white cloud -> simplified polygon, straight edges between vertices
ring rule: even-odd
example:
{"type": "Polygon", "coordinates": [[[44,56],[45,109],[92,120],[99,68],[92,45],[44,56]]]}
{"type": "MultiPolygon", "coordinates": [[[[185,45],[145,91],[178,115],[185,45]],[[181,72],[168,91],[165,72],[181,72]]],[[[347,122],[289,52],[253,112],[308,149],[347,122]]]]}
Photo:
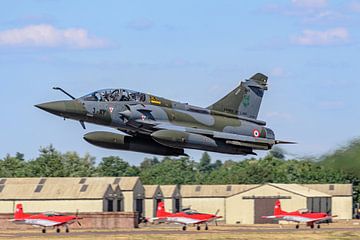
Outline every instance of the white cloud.
{"type": "Polygon", "coordinates": [[[310,9],[315,9],[322,8],[327,6],[327,0],[292,0],[292,3],[297,7],[305,8],[310,9]]]}
{"type": "Polygon", "coordinates": [[[108,44],[106,40],[89,35],[87,30],[82,28],[75,28],[59,29],[51,25],[47,24],[41,24],[37,25],[31,25],[21,28],[16,28],[3,31],[0,32],[0,46],[12,46],[35,47],[59,47],[82,48],[97,48],[104,47],[108,44]]]}
{"type": "Polygon", "coordinates": [[[320,45],[330,45],[344,43],[348,41],[349,39],[349,34],[346,28],[338,27],[340,28],[335,28],[323,31],[308,30],[304,30],[301,35],[296,36],[292,39],[295,44],[311,46],[320,45]]]}

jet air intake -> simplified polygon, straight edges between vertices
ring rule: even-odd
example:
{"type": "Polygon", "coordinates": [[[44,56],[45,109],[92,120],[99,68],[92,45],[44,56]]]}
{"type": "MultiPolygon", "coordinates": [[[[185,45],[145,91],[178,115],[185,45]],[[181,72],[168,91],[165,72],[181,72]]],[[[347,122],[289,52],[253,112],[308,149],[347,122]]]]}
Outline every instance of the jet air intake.
{"type": "Polygon", "coordinates": [[[143,136],[144,137],[138,136],[135,138],[131,136],[102,131],[92,132],[88,133],[83,136],[84,140],[96,146],[111,149],[134,151],[145,153],[160,155],[171,156],[175,156],[186,155],[183,149],[167,147],[156,142],[149,137],[143,136]]]}

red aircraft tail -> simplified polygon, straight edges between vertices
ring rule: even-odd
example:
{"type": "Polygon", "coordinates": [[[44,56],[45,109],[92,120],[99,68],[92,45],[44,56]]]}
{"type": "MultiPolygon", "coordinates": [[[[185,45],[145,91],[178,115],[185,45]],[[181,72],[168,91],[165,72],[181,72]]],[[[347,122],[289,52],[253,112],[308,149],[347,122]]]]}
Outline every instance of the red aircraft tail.
{"type": "Polygon", "coordinates": [[[170,215],[168,214],[172,214],[170,213],[165,211],[165,206],[164,202],[159,202],[158,205],[156,215],[156,217],[164,217],[170,215]]]}
{"type": "Polygon", "coordinates": [[[16,207],[16,209],[14,213],[14,219],[21,219],[24,215],[23,208],[22,204],[17,204],[16,207]]]}
{"type": "Polygon", "coordinates": [[[286,212],[281,209],[281,205],[280,200],[277,200],[274,207],[274,215],[280,215],[286,213],[286,212]]]}

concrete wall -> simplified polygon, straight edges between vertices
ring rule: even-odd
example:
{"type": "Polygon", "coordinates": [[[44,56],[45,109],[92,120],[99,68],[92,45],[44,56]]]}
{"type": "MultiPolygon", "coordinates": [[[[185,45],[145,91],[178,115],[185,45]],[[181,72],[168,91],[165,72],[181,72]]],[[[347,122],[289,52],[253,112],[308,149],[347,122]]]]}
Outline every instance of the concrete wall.
{"type": "MultiPolygon", "coordinates": [[[[219,219],[219,222],[220,221],[224,220],[225,214],[225,198],[182,198],[182,207],[185,208],[190,206],[192,210],[193,209],[199,212],[204,213],[215,214],[218,209],[220,210],[218,214],[219,216],[223,216],[223,219],[219,219]]],[[[165,208],[168,209],[168,207],[165,208]]]]}
{"type": "Polygon", "coordinates": [[[338,217],[334,219],[352,219],[352,207],[353,201],[352,196],[335,196],[333,197],[332,198],[332,215],[337,215],[338,217]]]}
{"type": "Polygon", "coordinates": [[[154,199],[152,199],[146,198],[148,199],[144,199],[144,203],[145,207],[144,216],[147,218],[151,218],[155,216],[153,216],[154,210],[154,199]]]}
{"type": "Polygon", "coordinates": [[[172,213],[174,212],[175,205],[174,207],[175,202],[174,202],[173,198],[165,198],[164,200],[165,206],[165,210],[172,213]]]}
{"type": "Polygon", "coordinates": [[[0,213],[13,213],[17,203],[23,203],[24,212],[44,212],[48,211],[67,212],[77,212],[75,211],[84,212],[103,212],[103,199],[98,199],[96,200],[36,200],[18,201],[14,201],[0,200],[0,213]]]}
{"type": "Polygon", "coordinates": [[[242,224],[254,224],[254,200],[250,199],[243,199],[243,197],[269,196],[270,197],[279,196],[286,197],[290,197],[290,199],[282,199],[281,202],[282,209],[286,211],[292,211],[306,207],[307,202],[305,197],[283,190],[274,187],[269,185],[264,185],[246,192],[241,193],[227,198],[226,201],[226,223],[229,224],[241,223],[242,224]]]}
{"type": "Polygon", "coordinates": [[[135,209],[134,203],[134,199],[133,195],[134,195],[133,191],[123,191],[122,193],[124,197],[123,199],[124,203],[124,211],[127,212],[133,212],[135,209]]]}
{"type": "MultiPolygon", "coordinates": [[[[73,229],[106,229],[129,228],[138,228],[137,217],[137,213],[113,212],[109,213],[109,212],[105,213],[99,212],[101,213],[80,213],[78,217],[84,218],[80,220],[81,226],[76,223],[69,225],[70,231],[73,229]]],[[[13,218],[13,214],[0,214],[0,230],[15,229],[21,230],[22,229],[33,229],[34,227],[27,225],[19,225],[9,221],[7,221],[13,218]]],[[[46,231],[52,232],[50,231],[56,231],[50,228],[46,231]]],[[[60,231],[64,231],[63,227],[60,231]]],[[[42,230],[39,228],[39,232],[42,230]]]]}

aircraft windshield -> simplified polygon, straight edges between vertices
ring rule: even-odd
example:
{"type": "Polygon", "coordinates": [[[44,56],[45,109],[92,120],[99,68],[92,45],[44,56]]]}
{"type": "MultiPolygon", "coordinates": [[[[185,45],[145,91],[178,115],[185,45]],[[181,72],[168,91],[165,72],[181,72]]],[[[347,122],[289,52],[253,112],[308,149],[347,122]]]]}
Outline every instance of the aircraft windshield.
{"type": "Polygon", "coordinates": [[[185,211],[185,214],[189,215],[198,214],[199,214],[199,212],[195,210],[190,210],[192,209],[185,211]]]}
{"type": "Polygon", "coordinates": [[[49,217],[54,216],[65,216],[63,214],[55,212],[45,212],[44,215],[49,217]]]}
{"type": "Polygon", "coordinates": [[[85,96],[81,98],[85,101],[98,101],[105,102],[124,101],[137,101],[144,102],[146,97],[144,93],[137,92],[129,90],[123,89],[104,89],[106,90],[102,90],[96,91],[85,96]]]}

